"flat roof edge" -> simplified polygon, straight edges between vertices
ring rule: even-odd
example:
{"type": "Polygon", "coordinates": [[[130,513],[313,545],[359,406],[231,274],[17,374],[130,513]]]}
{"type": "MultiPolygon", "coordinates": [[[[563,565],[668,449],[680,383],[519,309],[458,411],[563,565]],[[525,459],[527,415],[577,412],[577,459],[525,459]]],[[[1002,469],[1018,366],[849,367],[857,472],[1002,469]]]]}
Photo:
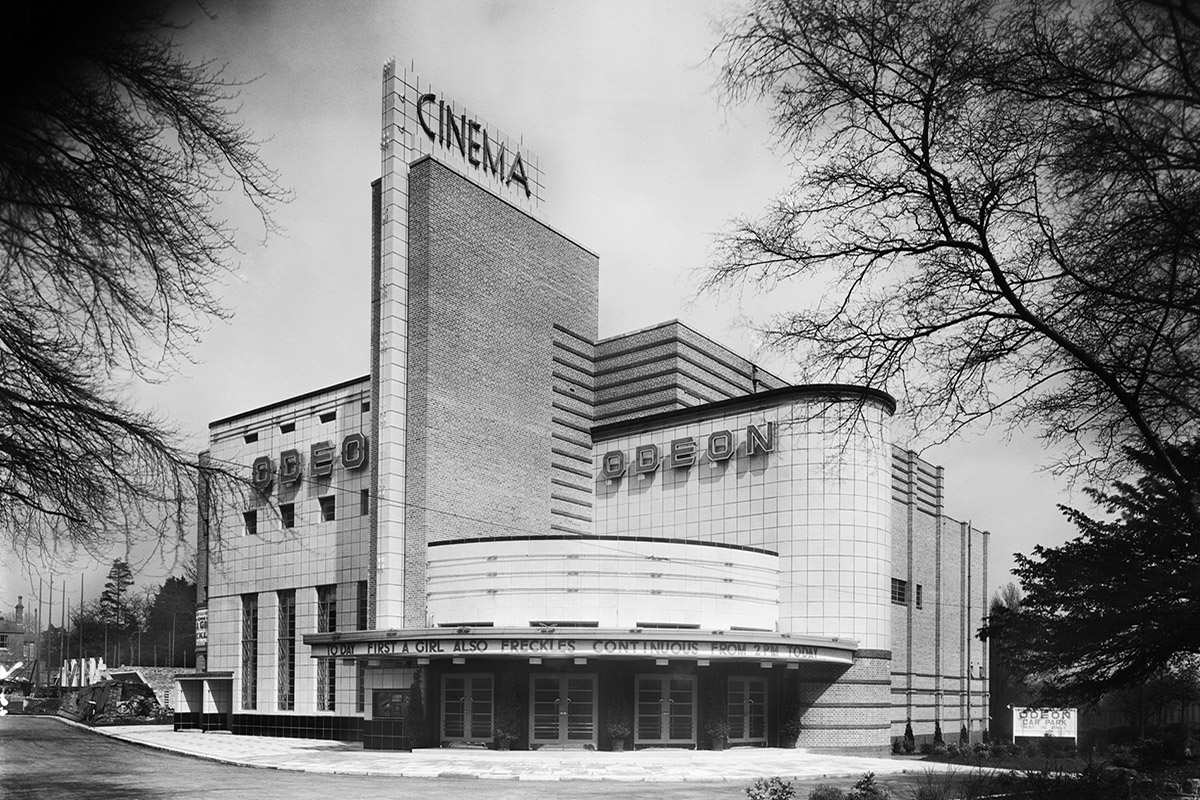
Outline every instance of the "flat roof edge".
{"type": "Polygon", "coordinates": [[[351,386],[365,381],[369,384],[371,376],[368,375],[344,381],[336,384],[313,390],[291,397],[215,420],[209,423],[210,429],[233,422],[242,418],[265,412],[270,409],[280,406],[301,401],[305,399],[351,386]]]}
{"type": "Polygon", "coordinates": [[[630,433],[671,426],[685,422],[703,420],[735,413],[777,406],[790,400],[826,396],[842,399],[856,398],[861,401],[879,402],[890,415],[896,412],[896,400],[887,392],[874,388],[848,384],[809,384],[797,386],[790,386],[686,408],[667,411],[627,420],[594,426],[591,432],[594,441],[603,441],[630,433]]]}

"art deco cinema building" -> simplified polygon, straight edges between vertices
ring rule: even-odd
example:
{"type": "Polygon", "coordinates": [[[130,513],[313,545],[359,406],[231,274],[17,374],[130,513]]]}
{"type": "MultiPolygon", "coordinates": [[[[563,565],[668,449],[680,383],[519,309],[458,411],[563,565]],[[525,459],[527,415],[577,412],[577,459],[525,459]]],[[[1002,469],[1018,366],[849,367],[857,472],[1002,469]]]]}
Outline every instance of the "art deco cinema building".
{"type": "Polygon", "coordinates": [[[218,420],[205,457],[244,466],[255,487],[244,499],[211,494],[200,508],[198,560],[202,671],[179,677],[176,725],[257,734],[362,740],[368,749],[509,742],[513,748],[647,746],[705,747],[721,737],[730,743],[881,754],[910,719],[918,735],[986,728],[986,651],[974,637],[986,604],[987,535],[943,515],[941,471],[891,443],[888,424],[896,402],[882,390],[848,385],[790,385],[677,321],[598,339],[598,256],[540,221],[542,166],[526,149],[390,62],[384,69],[382,177],[374,189],[371,375],[218,420]],[[409,717],[414,692],[421,695],[426,724],[418,737],[409,717]]]}

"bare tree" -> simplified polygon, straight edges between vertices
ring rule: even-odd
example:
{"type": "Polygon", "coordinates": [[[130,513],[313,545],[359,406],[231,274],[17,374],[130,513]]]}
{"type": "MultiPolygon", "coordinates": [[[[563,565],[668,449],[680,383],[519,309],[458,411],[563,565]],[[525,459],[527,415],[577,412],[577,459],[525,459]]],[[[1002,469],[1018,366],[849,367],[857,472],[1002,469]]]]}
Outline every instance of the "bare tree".
{"type": "Polygon", "coordinates": [[[1200,435],[1200,244],[1194,223],[1200,211],[1200,18],[1183,2],[1026,0],[918,0],[754,0],[746,11],[726,22],[720,47],[726,96],[732,101],[764,97],[774,105],[778,142],[795,153],[795,185],[759,220],[740,220],[725,239],[707,283],[711,289],[746,282],[771,289],[800,280],[828,287],[821,300],[764,326],[770,342],[795,351],[812,378],[853,380],[897,393],[918,437],[946,438],[976,421],[1036,429],[1052,448],[1057,472],[1106,479],[1127,469],[1125,447],[1148,451],[1186,498],[1196,495],[1167,446],[1200,435]]]}
{"type": "Polygon", "coordinates": [[[259,156],[255,139],[231,116],[237,89],[214,64],[190,62],[173,42],[168,8],[139,4],[52,4],[15,0],[0,10],[0,63],[5,77],[0,89],[0,531],[15,546],[100,545],[130,530],[182,531],[196,485],[196,462],[167,423],[134,407],[118,388],[132,380],[161,378],[187,354],[207,320],[224,313],[212,290],[213,282],[233,268],[234,232],[221,220],[220,207],[229,192],[249,198],[269,230],[269,206],[286,195],[259,156]]]}

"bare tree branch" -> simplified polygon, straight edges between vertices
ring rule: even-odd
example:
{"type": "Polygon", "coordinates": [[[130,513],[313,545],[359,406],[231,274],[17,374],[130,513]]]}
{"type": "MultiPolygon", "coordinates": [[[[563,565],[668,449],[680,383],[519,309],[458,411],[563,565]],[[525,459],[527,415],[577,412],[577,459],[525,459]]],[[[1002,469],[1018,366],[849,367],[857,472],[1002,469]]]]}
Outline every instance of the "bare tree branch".
{"type": "MultiPolygon", "coordinates": [[[[234,269],[235,233],[220,217],[220,202],[232,193],[248,199],[271,231],[270,208],[288,195],[261,160],[254,138],[231,114],[238,89],[215,64],[189,62],[172,41],[165,7],[143,4],[57,6],[18,0],[0,11],[0,62],[6,79],[0,87],[0,530],[12,546],[50,550],[63,546],[99,550],[112,541],[135,536],[182,536],[190,517],[199,478],[197,459],[170,424],[133,407],[117,388],[131,379],[158,380],[188,352],[209,319],[225,315],[212,286],[234,269]]],[[[244,476],[211,468],[207,480],[238,487],[244,476]]]]}

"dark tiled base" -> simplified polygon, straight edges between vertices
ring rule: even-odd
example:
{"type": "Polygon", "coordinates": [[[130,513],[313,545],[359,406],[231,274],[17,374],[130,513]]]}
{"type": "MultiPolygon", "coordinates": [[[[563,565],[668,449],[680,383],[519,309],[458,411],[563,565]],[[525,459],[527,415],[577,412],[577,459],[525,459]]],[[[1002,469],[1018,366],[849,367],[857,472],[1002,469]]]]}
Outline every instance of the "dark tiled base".
{"type": "Polygon", "coordinates": [[[203,731],[208,731],[225,730],[228,726],[228,719],[227,715],[216,713],[205,713],[200,715],[200,729],[203,731]]]}
{"type": "Polygon", "coordinates": [[[403,750],[408,751],[412,749],[411,742],[405,732],[403,720],[388,719],[362,720],[362,738],[364,750],[403,750]]]}
{"type": "Polygon", "coordinates": [[[357,717],[304,716],[298,715],[234,714],[232,718],[231,730],[233,734],[295,738],[306,738],[345,741],[361,741],[363,737],[363,720],[357,717]]]}
{"type": "Polygon", "coordinates": [[[201,714],[197,712],[176,712],[173,716],[173,722],[174,730],[197,730],[201,729],[201,714]]]}

